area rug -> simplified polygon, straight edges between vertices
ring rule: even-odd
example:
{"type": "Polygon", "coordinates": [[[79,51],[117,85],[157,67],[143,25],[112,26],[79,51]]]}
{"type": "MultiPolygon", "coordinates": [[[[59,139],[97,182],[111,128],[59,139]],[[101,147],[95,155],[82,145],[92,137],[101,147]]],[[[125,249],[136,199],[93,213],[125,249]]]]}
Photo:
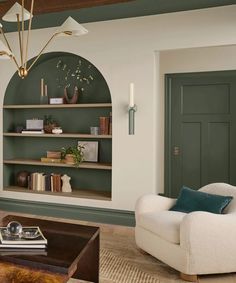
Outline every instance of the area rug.
{"type": "Polygon", "coordinates": [[[139,283],[160,283],[159,279],[154,277],[143,271],[123,258],[112,253],[112,252],[105,249],[101,249],[100,252],[100,276],[101,282],[105,281],[111,283],[134,283],[132,282],[139,283]]]}

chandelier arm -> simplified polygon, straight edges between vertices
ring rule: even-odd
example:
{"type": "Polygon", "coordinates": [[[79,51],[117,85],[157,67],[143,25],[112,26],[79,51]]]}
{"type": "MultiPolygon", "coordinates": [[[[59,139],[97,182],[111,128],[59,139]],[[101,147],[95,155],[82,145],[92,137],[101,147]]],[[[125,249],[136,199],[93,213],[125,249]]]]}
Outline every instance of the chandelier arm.
{"type": "Polygon", "coordinates": [[[28,73],[30,70],[37,61],[43,52],[49,44],[54,38],[54,37],[58,35],[58,33],[56,33],[51,36],[51,37],[44,46],[39,53],[35,59],[32,63],[27,70],[28,73]]]}
{"type": "Polygon", "coordinates": [[[21,66],[23,65],[23,57],[22,46],[21,31],[20,19],[20,15],[19,14],[15,15],[17,16],[17,20],[18,34],[19,42],[20,50],[21,66]]]}
{"type": "Polygon", "coordinates": [[[25,52],[24,65],[24,69],[27,69],[27,62],[28,52],[29,40],[31,28],[32,22],[33,10],[34,4],[34,0],[32,0],[31,3],[30,17],[28,31],[27,35],[26,48],[25,52]]]}
{"type": "Polygon", "coordinates": [[[17,67],[17,68],[19,72],[19,68],[20,68],[18,63],[17,62],[17,61],[14,55],[13,54],[12,50],[8,41],[4,32],[2,28],[0,28],[0,34],[1,32],[3,36],[9,50],[11,51],[12,55],[9,55],[6,51],[5,53],[6,55],[13,59],[13,60],[17,67]]]}
{"type": "Polygon", "coordinates": [[[23,62],[24,64],[23,60],[24,56],[24,0],[22,0],[22,7],[21,14],[22,28],[21,33],[22,39],[21,37],[22,45],[22,55],[21,53],[22,58],[22,62],[21,66],[23,67],[23,62]]]}

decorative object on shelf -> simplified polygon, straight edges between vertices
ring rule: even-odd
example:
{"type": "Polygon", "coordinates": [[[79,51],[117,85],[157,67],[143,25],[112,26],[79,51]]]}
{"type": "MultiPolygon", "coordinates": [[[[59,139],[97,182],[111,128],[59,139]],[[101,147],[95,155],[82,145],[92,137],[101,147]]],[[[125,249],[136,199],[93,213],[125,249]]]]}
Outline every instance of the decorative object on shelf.
{"type": "Polygon", "coordinates": [[[42,130],[44,127],[44,120],[36,118],[32,119],[27,119],[26,122],[26,130],[42,130]]]}
{"type": "Polygon", "coordinates": [[[66,21],[62,25],[51,37],[46,43],[39,53],[30,65],[31,66],[27,66],[28,56],[29,39],[30,35],[33,15],[34,4],[34,0],[31,0],[31,5],[30,12],[25,9],[24,5],[25,1],[22,0],[22,6],[16,2],[3,17],[3,21],[12,22],[17,22],[18,27],[19,43],[20,59],[20,63],[17,61],[15,56],[12,51],[11,47],[5,34],[2,25],[0,23],[0,31],[7,45],[6,47],[2,41],[0,41],[0,59],[13,59],[18,71],[19,76],[23,79],[27,76],[28,72],[37,61],[43,52],[49,44],[55,37],[60,36],[79,36],[87,33],[88,31],[81,25],[72,18],[68,17],[66,21]],[[27,31],[24,21],[29,20],[28,29],[27,31]]]}
{"type": "Polygon", "coordinates": [[[67,176],[69,175],[64,174],[61,178],[62,182],[63,182],[62,187],[62,192],[69,193],[73,192],[72,191],[72,189],[70,183],[71,177],[67,176]]]}
{"type": "Polygon", "coordinates": [[[65,104],[76,104],[78,100],[79,95],[78,88],[76,85],[74,88],[74,92],[72,97],[70,98],[69,99],[67,91],[68,89],[66,86],[64,89],[64,93],[63,100],[65,104]]]}
{"type": "Polygon", "coordinates": [[[9,235],[14,237],[15,236],[20,236],[18,235],[22,234],[23,228],[21,224],[22,223],[20,223],[17,221],[11,221],[11,223],[10,221],[6,227],[6,230],[9,235]]]}
{"type": "Polygon", "coordinates": [[[100,135],[108,135],[109,133],[109,117],[99,117],[100,135]]]}
{"type": "Polygon", "coordinates": [[[17,133],[21,133],[23,131],[24,127],[23,125],[17,125],[15,128],[15,132],[17,133]]]}
{"type": "Polygon", "coordinates": [[[52,133],[52,130],[56,127],[58,127],[58,124],[56,120],[52,118],[52,115],[45,115],[44,118],[44,129],[45,133],[52,133]]]}
{"type": "Polygon", "coordinates": [[[49,100],[50,104],[63,104],[63,98],[50,98],[49,100]]]}
{"type": "Polygon", "coordinates": [[[100,131],[99,127],[93,127],[95,126],[91,127],[90,128],[90,134],[93,135],[99,135],[99,131],[100,131]]]}
{"type": "Polygon", "coordinates": [[[129,135],[134,135],[135,131],[135,112],[137,111],[137,107],[134,103],[134,83],[130,83],[130,100],[128,109],[129,119],[129,135]]]}
{"type": "MultiPolygon", "coordinates": [[[[77,65],[72,67],[68,65],[61,58],[57,63],[56,67],[57,69],[57,76],[56,80],[59,88],[67,89],[71,87],[73,88],[75,86],[83,92],[84,91],[86,87],[90,86],[90,85],[94,80],[93,74],[94,72],[92,64],[91,64],[85,60],[83,60],[79,59],[77,65]]],[[[64,94],[65,96],[65,91],[64,94]]]]}
{"type": "Polygon", "coordinates": [[[112,135],[112,112],[110,112],[109,117],[109,135],[112,135]]]}
{"type": "Polygon", "coordinates": [[[40,98],[40,104],[48,104],[48,89],[46,84],[44,84],[44,80],[42,77],[41,82],[40,86],[41,84],[40,98]]]}
{"type": "Polygon", "coordinates": [[[78,141],[78,146],[81,146],[83,153],[84,157],[84,161],[91,162],[98,162],[98,141],[78,141]]]}
{"type": "Polygon", "coordinates": [[[60,159],[61,157],[61,151],[47,151],[47,158],[51,158],[60,159]]]}
{"type": "Polygon", "coordinates": [[[63,131],[61,127],[55,127],[52,129],[52,133],[55,134],[59,134],[63,133],[63,131]]]}
{"type": "Polygon", "coordinates": [[[61,150],[61,155],[62,159],[64,159],[66,164],[71,164],[77,166],[75,167],[79,167],[79,165],[83,160],[84,162],[83,146],[79,145],[77,146],[70,146],[66,148],[64,146],[61,150]]]}
{"type": "Polygon", "coordinates": [[[20,187],[28,187],[28,179],[30,175],[30,172],[26,171],[19,171],[16,176],[16,185],[20,187]]]}

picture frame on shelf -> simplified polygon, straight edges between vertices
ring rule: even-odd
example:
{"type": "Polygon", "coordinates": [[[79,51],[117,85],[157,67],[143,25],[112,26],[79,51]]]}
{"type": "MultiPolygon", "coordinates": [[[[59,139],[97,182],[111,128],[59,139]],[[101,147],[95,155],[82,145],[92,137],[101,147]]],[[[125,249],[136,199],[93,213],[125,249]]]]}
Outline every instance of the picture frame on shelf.
{"type": "Polygon", "coordinates": [[[98,162],[98,141],[78,141],[78,145],[80,145],[84,147],[83,149],[84,157],[84,161],[91,162],[98,162]]]}

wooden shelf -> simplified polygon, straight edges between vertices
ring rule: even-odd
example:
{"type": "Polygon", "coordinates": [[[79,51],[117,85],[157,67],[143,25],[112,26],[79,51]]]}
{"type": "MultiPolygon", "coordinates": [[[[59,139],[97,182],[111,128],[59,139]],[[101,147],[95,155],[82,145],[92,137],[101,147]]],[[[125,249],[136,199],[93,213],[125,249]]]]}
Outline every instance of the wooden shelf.
{"type": "MultiPolygon", "coordinates": [[[[73,168],[77,168],[73,165],[72,165],[64,163],[53,163],[41,162],[40,160],[22,159],[11,159],[9,160],[4,160],[3,163],[6,164],[13,164],[28,165],[41,166],[60,167],[73,168]]],[[[107,163],[98,163],[82,162],[79,166],[79,168],[88,169],[108,170],[110,170],[112,169],[112,165],[107,163]]]]}
{"type": "Polygon", "coordinates": [[[112,137],[112,135],[97,135],[83,134],[71,133],[53,134],[26,134],[9,132],[5,132],[4,134],[3,132],[3,136],[12,137],[28,137],[47,138],[79,138],[98,139],[111,139],[112,137]]]}
{"type": "Polygon", "coordinates": [[[40,109],[44,109],[51,108],[49,109],[68,108],[107,108],[105,107],[111,108],[113,104],[109,103],[87,103],[85,104],[51,104],[33,105],[3,105],[3,108],[6,109],[34,109],[32,108],[40,109]]]}
{"type": "Polygon", "coordinates": [[[68,197],[85,198],[99,200],[103,200],[110,201],[111,199],[111,194],[110,192],[98,191],[90,190],[74,189],[72,193],[53,192],[43,191],[38,191],[28,190],[30,189],[14,186],[8,186],[10,187],[6,187],[2,190],[6,191],[15,192],[22,192],[27,193],[42,194],[58,196],[68,197]]]}

